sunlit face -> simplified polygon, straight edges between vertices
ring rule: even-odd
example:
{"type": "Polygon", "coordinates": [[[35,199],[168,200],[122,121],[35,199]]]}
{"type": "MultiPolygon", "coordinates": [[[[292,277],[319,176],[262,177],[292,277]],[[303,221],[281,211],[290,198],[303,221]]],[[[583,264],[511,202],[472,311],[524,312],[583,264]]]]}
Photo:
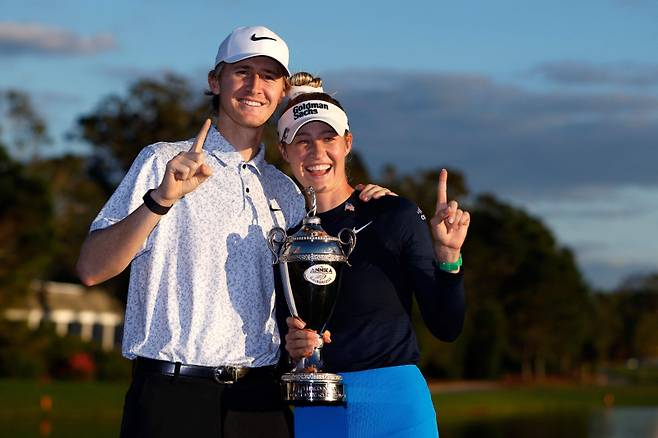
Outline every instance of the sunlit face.
{"type": "Polygon", "coordinates": [[[345,160],[352,148],[352,137],[350,133],[344,136],[336,133],[333,128],[324,122],[314,121],[304,125],[299,130],[291,143],[280,146],[283,157],[288,162],[295,177],[304,187],[313,186],[318,193],[341,189],[348,186],[345,168],[345,160]]]}
{"type": "Polygon", "coordinates": [[[223,66],[219,78],[209,73],[208,81],[212,92],[220,95],[220,118],[224,118],[223,123],[230,123],[241,127],[256,128],[263,126],[273,113],[285,95],[284,80],[280,65],[270,57],[259,56],[223,66]]]}

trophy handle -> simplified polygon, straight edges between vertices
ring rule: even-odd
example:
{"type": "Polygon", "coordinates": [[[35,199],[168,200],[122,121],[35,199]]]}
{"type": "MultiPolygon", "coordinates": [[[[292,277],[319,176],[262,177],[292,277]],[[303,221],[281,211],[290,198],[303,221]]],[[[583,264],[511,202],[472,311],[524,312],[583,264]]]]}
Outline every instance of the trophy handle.
{"type": "Polygon", "coordinates": [[[294,297],[292,291],[288,269],[286,261],[279,264],[284,296],[286,300],[291,316],[299,318],[295,303],[294,297]]]}
{"type": "MultiPolygon", "coordinates": [[[[354,230],[348,228],[344,228],[338,233],[338,237],[342,245],[346,246],[347,250],[345,255],[347,259],[355,248],[356,242],[356,234],[354,230]],[[345,239],[343,236],[345,233],[345,239]]],[[[348,260],[347,265],[351,266],[348,260]]]]}
{"type": "Polygon", "coordinates": [[[270,250],[274,254],[273,265],[279,263],[279,255],[280,251],[284,244],[287,237],[285,230],[279,227],[273,227],[268,234],[267,242],[270,250]],[[281,237],[278,240],[277,237],[281,237]]]}

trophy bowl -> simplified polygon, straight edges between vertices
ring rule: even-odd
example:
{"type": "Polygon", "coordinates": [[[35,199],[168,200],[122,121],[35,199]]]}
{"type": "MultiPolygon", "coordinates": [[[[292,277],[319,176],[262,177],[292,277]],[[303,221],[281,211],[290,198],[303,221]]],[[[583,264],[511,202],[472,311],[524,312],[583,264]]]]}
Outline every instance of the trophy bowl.
{"type": "MultiPolygon", "coordinates": [[[[331,236],[323,230],[313,208],[303,221],[301,229],[289,237],[281,227],[272,228],[268,236],[268,244],[274,255],[274,264],[279,266],[285,298],[292,316],[302,319],[306,324],[306,328],[321,334],[330,318],[339,293],[341,272],[356,244],[356,236],[353,230],[344,229],[339,232],[338,237],[331,236]]],[[[343,404],[346,398],[341,375],[322,372],[323,364],[320,346],[315,348],[310,356],[299,359],[291,372],[284,374],[281,379],[284,400],[296,405],[331,404],[343,404]]]]}

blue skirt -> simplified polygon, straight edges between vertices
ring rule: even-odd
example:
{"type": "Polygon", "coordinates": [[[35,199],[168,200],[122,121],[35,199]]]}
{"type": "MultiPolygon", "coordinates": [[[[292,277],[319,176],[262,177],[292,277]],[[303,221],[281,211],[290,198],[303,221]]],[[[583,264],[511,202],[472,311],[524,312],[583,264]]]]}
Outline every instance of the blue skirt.
{"type": "Polygon", "coordinates": [[[347,406],[327,407],[323,406],[313,407],[296,407],[294,411],[295,425],[295,438],[347,437],[352,438],[380,437],[395,438],[438,438],[437,418],[427,385],[419,369],[414,364],[355,372],[342,373],[347,399],[347,406]]]}

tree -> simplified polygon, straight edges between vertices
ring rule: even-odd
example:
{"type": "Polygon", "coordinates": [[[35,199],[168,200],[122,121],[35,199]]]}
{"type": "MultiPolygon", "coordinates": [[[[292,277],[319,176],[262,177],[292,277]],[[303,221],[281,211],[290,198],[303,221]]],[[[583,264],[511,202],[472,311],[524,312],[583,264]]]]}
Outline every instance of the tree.
{"type": "Polygon", "coordinates": [[[0,305],[6,306],[26,291],[31,280],[42,277],[48,270],[52,259],[53,236],[52,205],[45,180],[29,174],[25,166],[10,158],[4,147],[0,143],[0,226],[0,292],[0,305]]]}
{"type": "Polygon", "coordinates": [[[619,328],[615,333],[615,338],[611,347],[611,354],[614,359],[626,359],[630,357],[649,358],[658,356],[658,338],[655,333],[658,310],[658,274],[631,276],[623,282],[621,287],[613,294],[614,312],[620,321],[619,328]]]}
{"type": "Polygon", "coordinates": [[[623,322],[617,309],[618,304],[618,300],[615,294],[607,293],[595,293],[592,298],[593,302],[591,315],[587,338],[583,352],[584,360],[588,361],[594,367],[604,364],[613,358],[613,348],[617,340],[618,334],[622,332],[623,322]]]}
{"type": "Polygon", "coordinates": [[[587,333],[587,314],[582,311],[591,307],[589,292],[580,274],[570,251],[559,247],[552,234],[540,221],[521,210],[505,204],[490,195],[480,195],[472,211],[473,220],[464,251],[473,270],[469,270],[468,302],[476,308],[480,302],[496,301],[502,305],[507,324],[507,354],[512,362],[519,364],[525,376],[537,375],[541,377],[549,366],[556,371],[571,367],[579,358],[587,333]]]}
{"type": "Polygon", "coordinates": [[[11,90],[0,93],[0,114],[4,115],[0,121],[0,200],[0,260],[0,305],[8,305],[27,290],[30,281],[36,278],[40,278],[47,274],[52,258],[53,237],[52,204],[48,190],[48,182],[43,176],[31,171],[28,161],[34,161],[42,149],[49,141],[46,125],[32,105],[29,96],[21,91],[11,90]],[[17,160],[12,155],[21,159],[17,160]]]}
{"type": "Polygon", "coordinates": [[[0,127],[0,131],[5,139],[5,149],[16,158],[24,162],[36,158],[51,141],[44,121],[34,108],[28,95],[20,90],[9,90],[0,93],[0,112],[5,121],[0,127]]]}
{"type": "Polygon", "coordinates": [[[639,358],[648,359],[658,358],[658,319],[656,316],[656,312],[642,314],[638,320],[633,341],[634,350],[639,358]]]}
{"type": "Polygon", "coordinates": [[[53,205],[53,240],[52,253],[54,262],[50,267],[47,274],[48,278],[55,281],[74,282],[78,281],[75,265],[78,257],[80,248],[89,231],[89,226],[105,201],[105,196],[100,186],[87,175],[86,161],[83,157],[70,155],[66,155],[50,159],[34,161],[29,166],[31,174],[38,175],[48,182],[48,193],[53,205]]]}

